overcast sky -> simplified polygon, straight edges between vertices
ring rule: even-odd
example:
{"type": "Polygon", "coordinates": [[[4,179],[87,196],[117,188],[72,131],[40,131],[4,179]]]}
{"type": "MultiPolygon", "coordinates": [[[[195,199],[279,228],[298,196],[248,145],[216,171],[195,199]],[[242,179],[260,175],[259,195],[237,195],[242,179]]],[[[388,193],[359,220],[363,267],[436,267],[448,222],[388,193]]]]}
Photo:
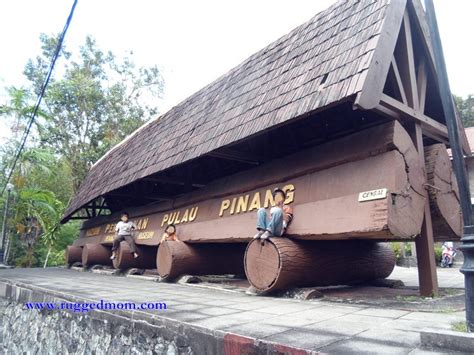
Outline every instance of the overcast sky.
{"type": "MultiPolygon", "coordinates": [[[[92,35],[103,50],[110,50],[119,55],[133,49],[136,64],[140,66],[157,65],[161,68],[165,81],[165,92],[160,107],[162,113],[229,70],[251,55],[332,4],[334,0],[241,0],[237,1],[189,0],[157,1],[151,0],[79,0],[74,17],[66,37],[66,47],[73,52],[83,41],[87,34],[92,35]]],[[[43,32],[48,34],[61,32],[73,1],[69,0],[2,0],[0,4],[0,103],[4,102],[5,94],[2,88],[10,85],[20,86],[25,83],[22,72],[27,59],[36,56],[40,50],[39,34],[43,32]]],[[[474,31],[474,0],[434,0],[441,34],[452,92],[463,97],[474,93],[474,48],[472,44],[474,31]]],[[[8,132],[0,120],[0,139],[8,132]]]]}

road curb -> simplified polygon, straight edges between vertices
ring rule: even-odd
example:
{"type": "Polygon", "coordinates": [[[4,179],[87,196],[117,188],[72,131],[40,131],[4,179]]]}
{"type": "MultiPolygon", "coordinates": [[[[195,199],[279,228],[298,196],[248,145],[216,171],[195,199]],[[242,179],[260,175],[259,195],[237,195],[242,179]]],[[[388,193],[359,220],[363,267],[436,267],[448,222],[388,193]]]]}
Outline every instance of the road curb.
{"type": "Polygon", "coordinates": [[[461,352],[472,353],[474,346],[474,333],[466,333],[446,330],[442,331],[424,330],[420,332],[421,347],[431,349],[435,348],[439,349],[459,351],[461,352]]]}

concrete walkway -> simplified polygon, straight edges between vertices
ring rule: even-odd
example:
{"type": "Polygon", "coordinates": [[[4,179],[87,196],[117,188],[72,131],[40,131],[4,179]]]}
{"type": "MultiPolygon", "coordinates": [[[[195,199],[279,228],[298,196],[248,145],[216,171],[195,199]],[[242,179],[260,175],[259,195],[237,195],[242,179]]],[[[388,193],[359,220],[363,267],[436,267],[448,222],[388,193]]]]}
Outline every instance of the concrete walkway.
{"type": "MultiPolygon", "coordinates": [[[[164,318],[206,328],[210,330],[217,330],[301,349],[331,353],[394,353],[407,354],[430,353],[425,350],[420,350],[420,331],[427,329],[451,329],[453,322],[463,321],[465,316],[464,312],[416,312],[397,309],[380,309],[367,306],[336,304],[320,300],[302,301],[269,297],[250,296],[237,292],[186,285],[159,283],[141,279],[129,278],[57,268],[46,269],[20,269],[0,270],[0,282],[19,285],[24,284],[46,293],[53,292],[68,300],[68,295],[91,301],[128,302],[166,302],[167,311],[147,311],[164,318]]],[[[405,271],[397,269],[393,277],[400,278],[405,271]]]]}

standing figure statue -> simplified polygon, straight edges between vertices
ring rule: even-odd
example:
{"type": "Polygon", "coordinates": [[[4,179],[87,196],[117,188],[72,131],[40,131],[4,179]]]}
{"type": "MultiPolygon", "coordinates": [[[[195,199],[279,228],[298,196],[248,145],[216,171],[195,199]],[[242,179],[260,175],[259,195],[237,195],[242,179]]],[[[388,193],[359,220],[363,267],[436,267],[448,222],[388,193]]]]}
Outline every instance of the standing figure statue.
{"type": "Polygon", "coordinates": [[[270,237],[281,237],[286,231],[293,218],[293,209],[288,205],[284,204],[286,197],[286,192],[279,188],[275,188],[272,194],[275,205],[270,208],[270,218],[268,218],[267,211],[264,207],[260,208],[257,212],[257,228],[258,232],[254,237],[254,239],[261,239],[262,242],[270,237]]]}
{"type": "Polygon", "coordinates": [[[137,230],[137,227],[135,223],[129,220],[129,216],[127,212],[123,212],[121,216],[121,221],[118,222],[115,229],[116,235],[113,241],[112,251],[112,255],[110,259],[116,259],[116,251],[120,245],[121,241],[125,240],[129,244],[130,250],[134,257],[134,258],[138,258],[138,256],[134,239],[131,232],[137,230]]]}

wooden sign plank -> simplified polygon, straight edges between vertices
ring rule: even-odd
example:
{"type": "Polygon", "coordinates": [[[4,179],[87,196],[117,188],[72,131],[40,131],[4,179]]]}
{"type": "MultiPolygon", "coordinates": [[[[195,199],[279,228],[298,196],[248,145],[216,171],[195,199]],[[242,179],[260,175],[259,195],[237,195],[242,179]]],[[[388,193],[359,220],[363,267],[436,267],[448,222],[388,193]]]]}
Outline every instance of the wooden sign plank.
{"type": "MultiPolygon", "coordinates": [[[[288,235],[294,238],[319,240],[352,238],[399,239],[411,238],[420,232],[423,215],[423,194],[424,174],[415,149],[407,133],[398,122],[394,121],[373,127],[217,181],[191,194],[150,207],[144,207],[128,211],[138,227],[136,243],[144,245],[158,245],[163,230],[168,223],[177,225],[178,239],[189,242],[246,242],[255,234],[256,212],[260,207],[269,207],[273,204],[271,193],[275,187],[283,188],[287,193],[287,203],[294,207],[295,217],[288,230],[288,235]],[[359,193],[383,188],[388,190],[384,199],[359,202],[359,193]]],[[[110,244],[114,235],[114,228],[119,216],[115,215],[106,218],[102,217],[84,223],[81,236],[73,245],[80,246],[86,243],[99,243],[110,244]]]]}

